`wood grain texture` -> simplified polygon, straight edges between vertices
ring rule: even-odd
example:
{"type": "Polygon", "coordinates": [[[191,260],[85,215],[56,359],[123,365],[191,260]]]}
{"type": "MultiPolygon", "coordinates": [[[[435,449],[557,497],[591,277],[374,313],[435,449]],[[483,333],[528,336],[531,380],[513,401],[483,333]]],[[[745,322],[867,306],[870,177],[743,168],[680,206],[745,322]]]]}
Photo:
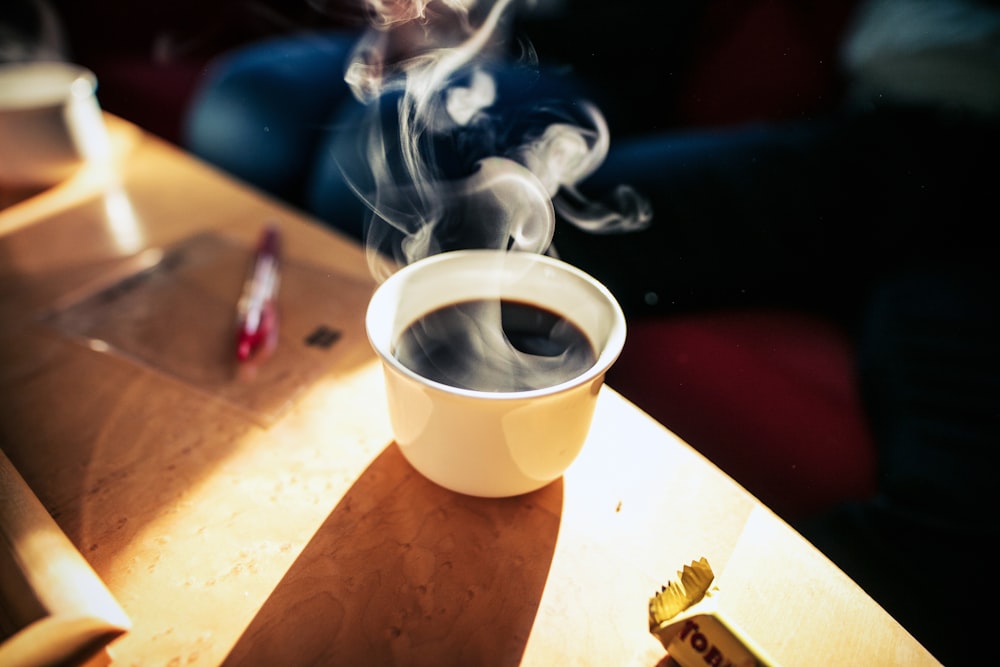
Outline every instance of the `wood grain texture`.
{"type": "MultiPolygon", "coordinates": [[[[788,527],[708,461],[609,387],[602,388],[591,432],[581,454],[560,480],[534,493],[504,500],[460,496],[426,481],[405,462],[392,438],[385,406],[383,374],[362,329],[366,290],[374,287],[363,248],[120,120],[108,117],[120,151],[115,172],[66,184],[0,209],[0,446],[65,534],[106,584],[134,625],[110,646],[113,665],[570,665],[638,667],[666,664],[663,647],[647,630],[647,600],[683,565],[704,555],[731,590],[734,611],[782,666],[939,664],[866,594],[788,527]],[[278,299],[289,326],[307,329],[335,313],[342,337],[315,357],[315,368],[273,422],[256,420],[224,393],[207,391],[195,381],[53,328],[44,316],[119,273],[146,249],[171,247],[208,232],[249,251],[264,223],[281,223],[289,261],[315,269],[322,279],[292,284],[278,299]]],[[[171,351],[170,327],[143,341],[146,355],[171,351]]],[[[179,321],[197,327],[199,310],[187,312],[182,298],[171,303],[179,321]]],[[[197,287],[220,298],[222,283],[213,279],[197,287]]],[[[284,361],[277,355],[267,372],[282,373],[284,361]]],[[[307,345],[299,334],[281,345],[307,345]]]]}
{"type": "Polygon", "coordinates": [[[561,482],[520,498],[495,500],[464,497],[436,486],[415,473],[394,444],[380,454],[326,519],[253,620],[225,664],[424,665],[518,665],[521,659],[546,581],[559,528],[559,516],[545,506],[561,504],[561,482]]]}

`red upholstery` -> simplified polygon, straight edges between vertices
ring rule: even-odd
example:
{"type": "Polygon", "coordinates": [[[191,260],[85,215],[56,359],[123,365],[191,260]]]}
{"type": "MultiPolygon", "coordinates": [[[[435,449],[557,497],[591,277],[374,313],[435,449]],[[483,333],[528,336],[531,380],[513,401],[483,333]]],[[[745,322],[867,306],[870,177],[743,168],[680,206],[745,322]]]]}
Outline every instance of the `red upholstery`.
{"type": "Polygon", "coordinates": [[[752,120],[785,120],[832,108],[841,98],[843,83],[836,54],[840,39],[856,3],[852,1],[759,0],[739,3],[709,2],[706,18],[698,29],[697,52],[679,99],[678,122],[688,125],[721,125],[752,120]]]}
{"type": "Polygon", "coordinates": [[[787,312],[736,311],[631,323],[624,352],[609,374],[608,383],[679,435],[786,519],[794,519],[827,507],[843,499],[868,495],[873,491],[875,465],[873,447],[855,389],[853,351],[845,334],[823,320],[787,312]]]}
{"type": "Polygon", "coordinates": [[[364,5],[352,2],[332,3],[285,2],[281,0],[174,0],[170,2],[135,2],[131,0],[50,0],[63,23],[69,58],[92,69],[98,77],[98,98],[103,108],[131,121],[169,141],[180,144],[184,115],[193,93],[209,62],[218,55],[241,45],[294,30],[358,24],[363,19],[364,5]]]}
{"type": "MultiPolygon", "coordinates": [[[[632,322],[624,354],[608,376],[611,385],[678,434],[786,519],[793,520],[827,508],[842,500],[870,495],[875,487],[875,453],[855,384],[853,349],[845,334],[828,322],[792,312],[731,312],[632,322]]],[[[680,97],[679,119],[689,126],[712,126],[759,120],[778,120],[802,117],[834,107],[842,94],[836,49],[855,2],[768,1],[741,3],[710,3],[708,18],[700,28],[699,51],[680,97]]]]}

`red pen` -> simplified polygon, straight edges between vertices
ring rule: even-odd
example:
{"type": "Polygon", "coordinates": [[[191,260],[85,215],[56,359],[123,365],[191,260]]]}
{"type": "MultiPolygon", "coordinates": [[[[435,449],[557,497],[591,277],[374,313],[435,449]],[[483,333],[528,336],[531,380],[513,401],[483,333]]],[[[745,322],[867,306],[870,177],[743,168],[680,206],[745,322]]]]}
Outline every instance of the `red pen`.
{"type": "Polygon", "coordinates": [[[244,284],[242,293],[237,308],[237,344],[236,353],[238,361],[248,361],[263,351],[270,352],[276,344],[278,324],[276,306],[276,299],[280,278],[280,236],[277,226],[272,224],[265,228],[257,245],[251,269],[244,284]]]}

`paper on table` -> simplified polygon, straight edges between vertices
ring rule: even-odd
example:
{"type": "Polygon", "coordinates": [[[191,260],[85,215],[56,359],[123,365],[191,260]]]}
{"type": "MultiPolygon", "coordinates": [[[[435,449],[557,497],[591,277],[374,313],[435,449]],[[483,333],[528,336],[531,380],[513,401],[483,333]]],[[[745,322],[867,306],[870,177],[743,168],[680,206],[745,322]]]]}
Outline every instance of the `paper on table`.
{"type": "Polygon", "coordinates": [[[62,333],[80,339],[94,349],[122,355],[144,365],[166,373],[245,410],[261,425],[270,425],[297,396],[320,376],[339,364],[350,364],[371,353],[361,324],[373,286],[355,279],[291,261],[283,261],[278,306],[281,322],[275,352],[246,378],[236,359],[236,307],[254,249],[216,233],[204,233],[185,240],[154,255],[154,260],[132,267],[130,272],[86,289],[46,314],[47,321],[62,333]]]}
{"type": "Polygon", "coordinates": [[[42,665],[94,663],[102,654],[107,644],[130,629],[130,620],[89,564],[55,522],[4,453],[0,450],[0,665],[7,667],[33,667],[42,665]]]}

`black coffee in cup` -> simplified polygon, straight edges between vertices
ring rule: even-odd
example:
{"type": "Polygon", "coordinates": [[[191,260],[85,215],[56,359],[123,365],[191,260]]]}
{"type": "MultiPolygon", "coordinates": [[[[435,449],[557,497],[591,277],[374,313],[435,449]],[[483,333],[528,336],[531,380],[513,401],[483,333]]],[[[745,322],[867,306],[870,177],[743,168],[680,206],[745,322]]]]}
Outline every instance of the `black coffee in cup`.
{"type": "Polygon", "coordinates": [[[527,391],[556,385],[578,376],[593,365],[597,358],[594,346],[580,328],[568,318],[541,306],[517,300],[477,299],[446,305],[420,317],[403,331],[393,351],[395,357],[406,367],[427,379],[465,389],[495,392],[527,391]]]}

